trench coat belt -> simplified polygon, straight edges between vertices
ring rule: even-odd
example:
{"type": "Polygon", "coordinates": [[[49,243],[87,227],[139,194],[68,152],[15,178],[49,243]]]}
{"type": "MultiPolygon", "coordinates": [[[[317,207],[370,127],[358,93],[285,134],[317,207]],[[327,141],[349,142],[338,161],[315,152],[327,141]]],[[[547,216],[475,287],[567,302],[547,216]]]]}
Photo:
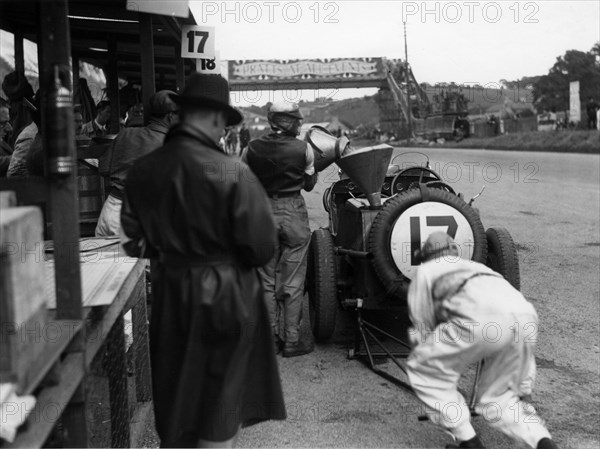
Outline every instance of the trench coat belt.
{"type": "Polygon", "coordinates": [[[236,259],[233,255],[227,254],[196,255],[189,255],[169,253],[160,253],[159,258],[161,263],[168,266],[181,267],[188,267],[211,266],[234,263],[236,259]]]}

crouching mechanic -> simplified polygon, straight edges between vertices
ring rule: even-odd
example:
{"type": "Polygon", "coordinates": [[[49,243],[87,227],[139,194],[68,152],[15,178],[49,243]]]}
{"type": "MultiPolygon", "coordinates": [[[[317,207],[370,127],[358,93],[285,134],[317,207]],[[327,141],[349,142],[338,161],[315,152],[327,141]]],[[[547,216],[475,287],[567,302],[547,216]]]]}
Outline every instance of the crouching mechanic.
{"type": "Polygon", "coordinates": [[[300,324],[307,263],[307,253],[310,241],[310,231],[307,211],[304,199],[300,193],[302,189],[310,191],[314,188],[318,175],[314,167],[314,154],[308,143],[297,139],[303,118],[297,103],[278,102],[271,105],[268,114],[268,118],[272,133],[251,141],[242,155],[242,160],[247,163],[261,183],[269,196],[278,231],[278,246],[275,256],[263,267],[259,269],[262,278],[276,347],[280,349],[283,341],[283,357],[294,357],[312,352],[312,346],[300,340],[300,324]],[[284,338],[280,338],[279,331],[283,313],[284,338]]]}
{"type": "Polygon", "coordinates": [[[533,306],[499,274],[482,264],[460,258],[458,246],[449,235],[437,231],[427,239],[418,255],[423,262],[410,285],[408,296],[410,316],[414,327],[410,331],[411,341],[415,345],[407,362],[407,372],[410,383],[418,397],[430,410],[428,414],[434,422],[446,428],[458,442],[445,447],[450,448],[480,448],[484,447],[470,422],[470,411],[464,399],[457,389],[459,378],[469,365],[483,360],[475,402],[475,411],[493,426],[510,436],[538,449],[557,448],[543,422],[531,405],[523,401],[523,397],[531,394],[535,373],[534,351],[537,333],[538,317],[533,306]]]}

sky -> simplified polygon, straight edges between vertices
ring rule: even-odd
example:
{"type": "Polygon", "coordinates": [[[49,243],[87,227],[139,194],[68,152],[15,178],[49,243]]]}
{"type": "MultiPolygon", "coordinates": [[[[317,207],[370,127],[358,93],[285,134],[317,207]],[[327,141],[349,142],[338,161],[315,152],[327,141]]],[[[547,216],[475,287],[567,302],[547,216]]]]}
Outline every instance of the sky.
{"type": "MultiPolygon", "coordinates": [[[[404,21],[406,23],[408,59],[416,79],[420,83],[454,82],[458,84],[478,84],[491,88],[499,87],[501,78],[511,81],[527,76],[547,74],[557,58],[570,49],[589,51],[600,38],[600,1],[513,1],[315,1],[260,0],[256,1],[190,1],[189,6],[198,24],[214,27],[215,45],[222,61],[260,59],[290,60],[312,58],[378,57],[393,59],[405,57],[404,21]]],[[[232,102],[237,106],[261,105],[274,100],[310,101],[325,97],[334,100],[374,94],[377,89],[323,89],[319,91],[245,92],[232,94],[232,102]]],[[[12,37],[3,32],[0,34],[1,54],[12,54],[12,37]]]]}
{"type": "MultiPolygon", "coordinates": [[[[499,86],[500,79],[515,80],[527,76],[547,74],[557,58],[570,49],[589,51],[600,38],[600,1],[388,1],[190,1],[190,8],[198,24],[215,27],[215,48],[219,51],[221,60],[368,57],[405,58],[403,22],[406,22],[408,59],[417,81],[434,84],[439,82],[478,83],[487,87],[499,86]]],[[[336,99],[374,94],[375,89],[330,89],[319,92],[249,93],[232,97],[237,105],[261,104],[278,99],[313,101],[318,96],[336,99]]]]}

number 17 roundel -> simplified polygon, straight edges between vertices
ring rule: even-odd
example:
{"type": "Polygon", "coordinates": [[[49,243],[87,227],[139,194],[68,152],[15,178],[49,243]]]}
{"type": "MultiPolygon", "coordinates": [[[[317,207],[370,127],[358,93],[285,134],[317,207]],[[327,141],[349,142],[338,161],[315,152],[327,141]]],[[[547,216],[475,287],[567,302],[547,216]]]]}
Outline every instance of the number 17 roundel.
{"type": "Polygon", "coordinates": [[[420,248],[431,233],[438,231],[445,232],[453,238],[458,245],[461,258],[469,259],[484,263],[487,255],[487,243],[485,231],[477,212],[460,197],[439,189],[426,188],[425,190],[417,189],[410,189],[385,202],[384,206],[373,222],[369,235],[369,250],[373,255],[373,265],[378,276],[384,284],[397,283],[399,279],[409,280],[414,277],[418,263],[415,258],[415,251],[420,248]]]}

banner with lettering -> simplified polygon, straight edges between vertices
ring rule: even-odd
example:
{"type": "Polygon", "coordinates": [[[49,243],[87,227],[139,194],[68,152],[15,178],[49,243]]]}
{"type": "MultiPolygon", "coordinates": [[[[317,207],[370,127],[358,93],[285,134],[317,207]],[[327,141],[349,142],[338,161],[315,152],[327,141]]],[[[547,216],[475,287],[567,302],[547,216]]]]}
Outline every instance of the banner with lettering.
{"type": "Polygon", "coordinates": [[[294,60],[234,60],[228,62],[229,81],[272,80],[299,79],[304,80],[313,80],[336,78],[365,79],[385,77],[383,58],[338,58],[334,59],[294,60]]]}

